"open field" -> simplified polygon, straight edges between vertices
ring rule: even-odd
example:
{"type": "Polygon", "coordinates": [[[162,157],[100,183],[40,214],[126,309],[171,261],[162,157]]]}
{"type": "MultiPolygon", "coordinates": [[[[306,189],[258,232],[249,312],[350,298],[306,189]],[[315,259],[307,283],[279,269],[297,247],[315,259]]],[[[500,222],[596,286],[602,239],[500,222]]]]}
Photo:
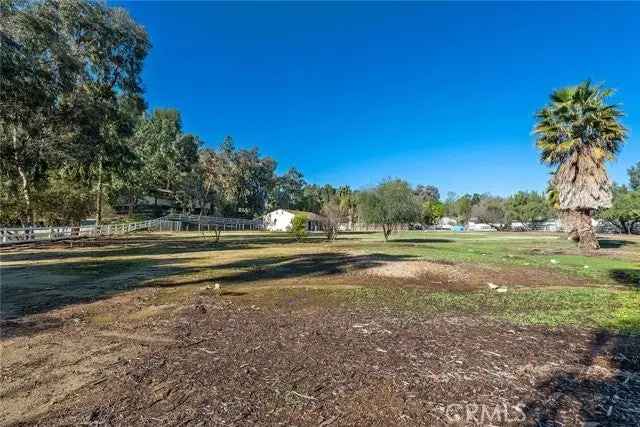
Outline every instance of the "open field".
{"type": "Polygon", "coordinates": [[[466,424],[535,424],[556,422],[575,426],[587,421],[608,425],[640,424],[640,238],[614,235],[600,240],[603,248],[597,256],[583,256],[559,234],[402,232],[385,244],[380,233],[347,233],[331,244],[318,235],[298,244],[285,234],[228,233],[217,244],[197,233],[145,233],[109,240],[14,247],[2,251],[1,284],[2,321],[0,405],[0,424],[223,424],[367,425],[374,424],[448,424],[459,415],[466,424]],[[507,291],[503,292],[489,288],[489,283],[507,291]]]}

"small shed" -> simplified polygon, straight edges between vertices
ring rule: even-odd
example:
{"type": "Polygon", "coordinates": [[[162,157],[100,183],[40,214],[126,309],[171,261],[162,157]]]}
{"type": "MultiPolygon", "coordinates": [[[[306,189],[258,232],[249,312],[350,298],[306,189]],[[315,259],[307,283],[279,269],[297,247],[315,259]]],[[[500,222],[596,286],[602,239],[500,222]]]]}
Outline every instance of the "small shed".
{"type": "Polygon", "coordinates": [[[286,209],[278,209],[268,213],[264,217],[264,224],[266,229],[270,231],[290,231],[293,219],[295,215],[300,214],[305,215],[307,219],[306,228],[309,231],[320,231],[322,228],[322,218],[320,215],[310,212],[286,209]]]}

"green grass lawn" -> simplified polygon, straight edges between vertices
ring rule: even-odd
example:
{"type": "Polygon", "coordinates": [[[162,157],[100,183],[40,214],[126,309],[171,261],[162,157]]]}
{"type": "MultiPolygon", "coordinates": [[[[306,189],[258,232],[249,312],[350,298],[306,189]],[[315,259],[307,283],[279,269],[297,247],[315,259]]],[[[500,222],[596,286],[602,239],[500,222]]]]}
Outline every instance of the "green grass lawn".
{"type": "Polygon", "coordinates": [[[430,260],[528,267],[556,270],[593,280],[600,283],[636,285],[640,285],[640,239],[627,236],[602,239],[602,254],[595,256],[588,256],[580,253],[573,242],[568,241],[562,234],[504,233],[459,233],[437,232],[403,232],[395,235],[391,241],[385,243],[380,233],[342,236],[348,243],[339,242],[346,246],[372,253],[382,253],[396,255],[411,255],[430,260]]]}
{"type": "Polygon", "coordinates": [[[335,304],[354,307],[361,306],[396,310],[409,314],[460,314],[487,317],[523,325],[569,326],[606,329],[622,333],[640,334],[640,292],[628,290],[584,289],[530,290],[501,294],[489,291],[464,293],[442,292],[427,292],[419,289],[357,288],[355,289],[306,290],[292,289],[280,289],[265,291],[265,293],[275,292],[280,298],[303,297],[331,301],[330,305],[335,304]]]}

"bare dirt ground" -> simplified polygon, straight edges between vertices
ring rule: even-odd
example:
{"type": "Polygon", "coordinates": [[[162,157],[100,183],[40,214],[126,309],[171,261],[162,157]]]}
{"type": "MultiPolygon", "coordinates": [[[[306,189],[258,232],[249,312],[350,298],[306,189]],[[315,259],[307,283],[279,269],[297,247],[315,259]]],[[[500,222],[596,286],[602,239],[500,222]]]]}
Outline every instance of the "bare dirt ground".
{"type": "Polygon", "coordinates": [[[436,291],[474,292],[491,280],[499,284],[530,283],[573,286],[587,281],[558,272],[534,268],[513,270],[494,266],[365,255],[356,251],[335,252],[335,248],[281,247],[240,244],[212,253],[208,242],[175,239],[167,242],[152,238],[132,241],[86,242],[73,248],[59,244],[48,250],[21,248],[4,257],[3,285],[11,289],[11,303],[5,306],[10,312],[0,326],[0,425],[18,425],[380,425],[640,425],[640,337],[576,327],[519,326],[480,315],[414,312],[383,305],[358,305],[337,296],[327,298],[326,290],[364,287],[418,287],[436,291]],[[224,283],[219,293],[211,287],[218,279],[224,283]]]}
{"type": "Polygon", "coordinates": [[[485,319],[460,316],[422,317],[396,313],[323,306],[314,296],[299,292],[263,300],[259,297],[214,295],[208,290],[173,305],[144,305],[145,298],[153,300],[149,290],[131,300],[109,301],[106,312],[118,311],[120,305],[138,305],[134,311],[120,307],[121,319],[107,328],[83,319],[83,310],[69,309],[56,315],[61,321],[52,329],[6,339],[2,375],[3,423],[19,425],[41,424],[52,425],[222,424],[371,425],[416,424],[429,425],[449,424],[459,418],[479,425],[531,424],[550,422],[576,426],[588,421],[609,425],[635,425],[639,424],[640,381],[637,351],[640,341],[578,330],[515,326],[485,319]]]}

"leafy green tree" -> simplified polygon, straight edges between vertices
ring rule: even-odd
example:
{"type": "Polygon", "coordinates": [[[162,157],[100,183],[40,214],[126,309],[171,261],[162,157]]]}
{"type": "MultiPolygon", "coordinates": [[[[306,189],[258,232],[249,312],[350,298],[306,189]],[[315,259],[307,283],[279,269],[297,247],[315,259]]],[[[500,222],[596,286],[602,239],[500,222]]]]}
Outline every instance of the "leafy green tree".
{"type": "Polygon", "coordinates": [[[528,192],[524,191],[520,191],[511,196],[506,200],[505,213],[511,221],[520,221],[524,223],[531,223],[535,221],[544,221],[552,216],[550,204],[543,194],[538,193],[534,191],[528,192]]]}
{"type": "Polygon", "coordinates": [[[414,194],[420,198],[424,201],[440,201],[440,194],[438,188],[432,185],[418,185],[415,189],[414,194]]]}
{"type": "Polygon", "coordinates": [[[131,99],[141,92],[139,79],[143,60],[149,47],[146,33],[122,9],[112,8],[98,2],[68,0],[27,2],[7,0],[0,3],[2,31],[0,106],[0,154],[4,164],[10,165],[2,171],[4,178],[20,182],[20,186],[8,185],[19,190],[24,201],[23,222],[33,222],[33,190],[46,191],[49,168],[62,168],[68,173],[75,172],[78,178],[86,178],[95,182],[96,209],[100,220],[105,175],[131,164],[123,138],[130,129],[128,121],[123,119],[123,111],[131,99]]]}
{"type": "Polygon", "coordinates": [[[452,217],[457,217],[456,207],[455,205],[457,198],[457,194],[453,192],[448,192],[444,202],[445,216],[452,217]]]}
{"type": "Polygon", "coordinates": [[[347,216],[348,226],[349,230],[351,230],[353,225],[354,219],[356,215],[357,211],[357,203],[358,197],[356,192],[352,191],[349,186],[343,186],[338,189],[337,194],[338,202],[343,213],[347,216]]]}
{"type": "Polygon", "coordinates": [[[629,234],[633,231],[636,224],[640,222],[640,191],[629,191],[623,186],[615,186],[612,206],[598,213],[598,217],[612,223],[623,233],[629,234]]]}
{"type": "Polygon", "coordinates": [[[206,149],[202,149],[199,154],[198,171],[201,176],[201,185],[199,195],[201,209],[200,214],[207,215],[210,209],[216,213],[220,213],[221,204],[224,194],[224,177],[222,174],[222,170],[219,166],[219,157],[214,150],[206,149]]]}
{"type": "Polygon", "coordinates": [[[273,197],[275,207],[286,209],[299,209],[303,208],[304,196],[304,192],[303,190],[306,184],[303,174],[295,168],[291,168],[283,175],[276,178],[273,197]]]}
{"type": "Polygon", "coordinates": [[[435,200],[426,200],[422,205],[422,222],[427,225],[433,225],[437,224],[440,219],[444,216],[445,211],[445,207],[443,203],[439,201],[435,200]]]}
{"type": "Polygon", "coordinates": [[[295,236],[296,240],[300,241],[307,236],[307,220],[308,220],[306,215],[301,213],[294,214],[290,228],[290,232],[295,236]]]}
{"type": "Polygon", "coordinates": [[[133,133],[134,123],[130,120],[132,100],[137,100],[142,92],[140,78],[144,59],[150,47],[146,32],[122,8],[111,8],[102,3],[85,1],[63,0],[57,2],[43,2],[47,4],[52,3],[63,25],[65,39],[71,43],[71,50],[81,63],[81,72],[74,82],[73,91],[61,98],[60,103],[71,128],[68,132],[73,141],[80,146],[69,165],[71,169],[76,169],[78,174],[95,184],[96,210],[96,221],[101,222],[105,186],[111,183],[112,178],[124,169],[133,166],[135,158],[126,143],[127,138],[133,133]]]}
{"type": "Polygon", "coordinates": [[[464,224],[468,223],[471,217],[472,209],[474,205],[474,198],[470,195],[466,194],[456,199],[454,206],[457,219],[464,224]]]}
{"type": "Polygon", "coordinates": [[[473,206],[471,214],[474,217],[481,223],[485,223],[490,225],[498,230],[504,230],[510,226],[510,219],[506,206],[505,200],[500,197],[494,197],[486,195],[481,198],[479,203],[473,206]]]}
{"type": "Polygon", "coordinates": [[[373,189],[361,192],[359,196],[358,204],[360,212],[359,216],[366,223],[380,225],[382,226],[385,240],[388,240],[390,235],[399,225],[413,222],[419,220],[421,212],[421,207],[418,199],[407,182],[397,179],[383,182],[373,189]]]}
{"type": "Polygon", "coordinates": [[[22,222],[24,225],[25,213],[27,211],[25,199],[21,197],[15,197],[20,194],[19,181],[4,177],[0,177],[0,226],[7,227],[11,227],[22,222]]]}
{"type": "Polygon", "coordinates": [[[276,163],[271,157],[261,157],[257,149],[245,150],[246,149],[237,150],[231,137],[227,137],[217,152],[218,164],[220,169],[221,183],[223,198],[223,214],[228,215],[238,215],[246,217],[255,217],[263,213],[268,205],[269,199],[273,192],[276,181],[275,171],[276,163]]]}
{"type": "Polygon", "coordinates": [[[635,165],[628,169],[629,182],[629,186],[631,190],[636,191],[640,190],[640,161],[635,164],[635,165]]]}
{"type": "Polygon", "coordinates": [[[237,154],[235,190],[237,210],[238,214],[248,217],[254,217],[264,212],[266,207],[269,193],[272,191],[275,181],[275,174],[276,162],[269,157],[260,157],[258,150],[254,148],[251,150],[240,150],[237,154]]]}
{"type": "Polygon", "coordinates": [[[336,188],[335,188],[329,184],[326,184],[320,188],[319,193],[322,204],[325,204],[329,202],[336,197],[337,193],[337,192],[336,188]]]}
{"type": "Polygon", "coordinates": [[[537,146],[541,153],[542,162],[556,168],[552,184],[557,191],[560,209],[567,212],[568,225],[572,236],[578,239],[580,247],[587,250],[599,249],[599,245],[592,226],[591,219],[593,212],[598,209],[610,207],[612,198],[611,185],[606,169],[606,162],[614,158],[626,138],[627,131],[620,122],[620,118],[623,114],[619,107],[606,102],[614,91],[598,85],[593,85],[588,81],[578,85],[553,91],[550,97],[550,103],[536,113],[537,122],[534,131],[537,136],[537,146]]]}
{"type": "Polygon", "coordinates": [[[20,1],[5,0],[0,3],[0,156],[3,165],[0,174],[5,182],[4,188],[23,200],[15,205],[17,217],[23,224],[33,223],[33,199],[35,187],[46,183],[48,167],[60,163],[65,146],[66,124],[60,101],[61,97],[73,91],[78,77],[82,71],[82,61],[75,53],[66,29],[66,23],[59,11],[58,5],[53,2],[28,3],[20,1]]]}
{"type": "Polygon", "coordinates": [[[303,187],[302,193],[302,201],[299,209],[305,211],[311,212],[318,213],[322,207],[322,199],[320,193],[320,187],[314,184],[308,184],[303,187]]]}
{"type": "Polygon", "coordinates": [[[50,172],[49,184],[43,191],[39,193],[37,198],[38,216],[44,223],[51,225],[79,225],[81,221],[92,213],[94,208],[93,199],[90,190],[84,182],[74,179],[62,170],[58,170],[50,172]]]}

